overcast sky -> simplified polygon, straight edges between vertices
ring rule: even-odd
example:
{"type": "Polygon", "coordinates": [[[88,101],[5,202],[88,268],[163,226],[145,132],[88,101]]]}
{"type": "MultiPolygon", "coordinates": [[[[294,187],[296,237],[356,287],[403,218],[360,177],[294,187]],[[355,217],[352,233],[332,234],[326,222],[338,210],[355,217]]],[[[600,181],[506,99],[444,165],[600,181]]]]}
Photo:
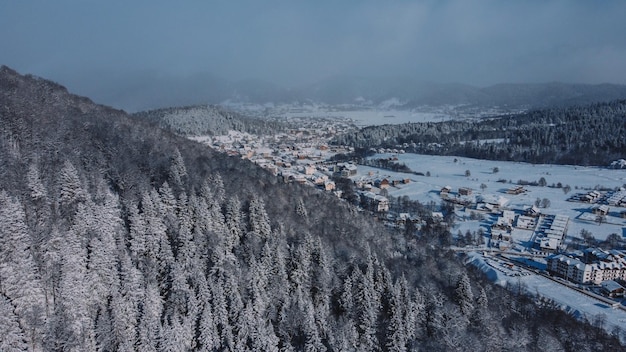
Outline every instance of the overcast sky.
{"type": "Polygon", "coordinates": [[[61,81],[70,74],[92,71],[115,71],[152,70],[168,75],[190,75],[201,72],[214,74],[230,80],[261,79],[289,86],[315,82],[336,75],[383,76],[411,76],[425,81],[466,83],[480,86],[505,82],[538,82],[555,81],[589,83],[626,83],[626,1],[545,1],[535,0],[513,1],[385,1],[375,0],[353,1],[273,1],[174,1],[18,0],[0,0],[0,62],[24,73],[31,73],[61,81]]]}

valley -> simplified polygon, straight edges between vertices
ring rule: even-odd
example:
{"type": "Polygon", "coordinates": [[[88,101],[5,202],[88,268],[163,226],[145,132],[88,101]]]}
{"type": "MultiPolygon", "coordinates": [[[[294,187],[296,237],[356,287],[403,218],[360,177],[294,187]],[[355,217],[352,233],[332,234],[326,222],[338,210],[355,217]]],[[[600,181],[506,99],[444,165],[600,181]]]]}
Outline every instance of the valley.
{"type": "MultiPolygon", "coordinates": [[[[626,337],[619,297],[624,256],[613,248],[624,246],[618,232],[624,225],[619,214],[624,170],[588,166],[544,165],[443,155],[410,154],[411,143],[364,147],[337,143],[338,139],[373,127],[359,127],[357,108],[351,116],[332,115],[326,110],[265,119],[210,106],[175,107],[130,115],[72,94],[59,84],[16,72],[5,66],[0,67],[0,224],[0,313],[0,345],[16,350],[353,350],[449,350],[502,348],[536,350],[547,337],[554,346],[578,346],[585,351],[601,345],[613,351],[626,337]],[[571,300],[569,293],[559,295],[547,274],[566,278],[593,291],[583,300],[571,300]],[[613,295],[593,303],[592,295],[613,295]],[[588,218],[591,212],[606,212],[602,217],[588,218]],[[567,257],[571,248],[579,257],[567,257]]],[[[360,120],[391,119],[398,110],[377,110],[360,120]]],[[[433,115],[422,116],[432,128],[481,119],[432,121],[433,115]]],[[[500,142],[497,138],[484,138],[485,144],[500,142]]]]}
{"type": "Polygon", "coordinates": [[[0,352],[218,352],[253,352],[566,351],[585,352],[626,351],[626,48],[624,18],[626,1],[429,1],[249,1],[135,2],[58,0],[52,1],[0,1],[0,211],[0,352]]]}
{"type": "MultiPolygon", "coordinates": [[[[381,222],[392,228],[405,228],[407,220],[415,222],[419,237],[419,228],[425,219],[398,206],[403,200],[416,201],[426,206],[441,221],[446,211],[453,243],[462,252],[469,253],[470,262],[485,270],[494,282],[509,287],[523,285],[524,290],[555,302],[584,319],[602,316],[607,320],[606,330],[626,327],[626,308],[621,301],[580,295],[574,291],[583,285],[555,283],[526,268],[537,268],[547,275],[546,257],[601,245],[608,249],[622,249],[626,243],[626,170],[602,167],[544,164],[474,159],[463,157],[413,154],[401,149],[378,149],[358,165],[337,161],[336,155],[354,153],[353,147],[332,145],[335,136],[358,129],[364,121],[371,124],[389,123],[387,116],[402,116],[413,122],[438,121],[446,115],[443,110],[436,114],[416,116],[415,112],[342,110],[316,107],[299,109],[284,106],[256,112],[255,116],[273,116],[300,128],[271,136],[255,136],[232,131],[226,136],[198,136],[193,139],[232,156],[247,159],[268,170],[285,182],[301,183],[343,197],[333,180],[340,178],[349,180],[360,200],[356,203],[362,211],[368,211],[381,222]],[[383,160],[406,168],[405,173],[368,165],[373,160],[383,160]],[[552,235],[546,235],[544,226],[557,220],[562,222],[561,234],[551,241],[552,235]],[[498,255],[512,262],[502,269],[484,264],[498,262],[494,255],[498,255]],[[606,212],[598,216],[599,207],[606,207],[606,212]],[[597,199],[588,199],[588,194],[597,194],[597,199]],[[607,306],[604,301],[614,302],[607,306]],[[531,222],[523,226],[522,221],[531,222]]],[[[601,297],[600,285],[592,283],[583,287],[595,288],[597,297],[601,297]]]]}

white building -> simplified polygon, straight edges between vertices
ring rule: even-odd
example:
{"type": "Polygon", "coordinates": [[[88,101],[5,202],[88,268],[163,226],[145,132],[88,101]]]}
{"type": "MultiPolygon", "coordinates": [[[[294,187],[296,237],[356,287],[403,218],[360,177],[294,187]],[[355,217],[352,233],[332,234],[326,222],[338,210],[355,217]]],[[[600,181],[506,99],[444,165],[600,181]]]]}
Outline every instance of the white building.
{"type": "Polygon", "coordinates": [[[389,211],[389,202],[387,198],[383,196],[370,192],[365,192],[361,194],[366,200],[371,209],[377,212],[385,212],[389,211]]]}
{"type": "Polygon", "coordinates": [[[547,264],[547,270],[551,273],[562,277],[574,282],[584,284],[600,284],[605,281],[619,279],[626,280],[626,260],[622,251],[612,251],[608,252],[597,249],[593,249],[596,253],[590,255],[586,253],[587,262],[583,261],[582,258],[576,258],[570,255],[559,254],[551,255],[546,258],[547,264]],[[588,260],[593,260],[593,262],[588,262],[588,260]]]}

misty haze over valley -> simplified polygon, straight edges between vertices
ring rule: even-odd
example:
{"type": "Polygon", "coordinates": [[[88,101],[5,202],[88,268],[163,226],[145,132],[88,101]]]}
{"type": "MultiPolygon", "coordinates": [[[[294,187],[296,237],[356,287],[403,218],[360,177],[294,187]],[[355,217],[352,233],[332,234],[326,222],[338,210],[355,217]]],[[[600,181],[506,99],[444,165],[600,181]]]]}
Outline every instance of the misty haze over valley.
{"type": "Polygon", "coordinates": [[[409,106],[451,104],[510,105],[532,107],[578,103],[624,98],[626,42],[622,15],[626,10],[622,1],[606,1],[599,4],[582,1],[515,2],[453,1],[400,1],[385,5],[372,1],[338,4],[334,2],[298,3],[279,1],[231,3],[225,2],[194,3],[173,8],[163,1],[124,4],[117,2],[4,2],[0,4],[1,62],[15,69],[55,80],[76,93],[91,97],[95,101],[133,112],[161,107],[220,103],[225,100],[236,99],[258,103],[308,101],[335,104],[351,103],[360,97],[377,103],[395,97],[409,106]],[[587,88],[579,84],[611,84],[587,88]]]}
{"type": "Polygon", "coordinates": [[[626,33],[624,1],[572,1],[420,0],[341,2],[248,1],[190,1],[174,5],[167,1],[0,1],[0,351],[626,351],[626,33]]]}

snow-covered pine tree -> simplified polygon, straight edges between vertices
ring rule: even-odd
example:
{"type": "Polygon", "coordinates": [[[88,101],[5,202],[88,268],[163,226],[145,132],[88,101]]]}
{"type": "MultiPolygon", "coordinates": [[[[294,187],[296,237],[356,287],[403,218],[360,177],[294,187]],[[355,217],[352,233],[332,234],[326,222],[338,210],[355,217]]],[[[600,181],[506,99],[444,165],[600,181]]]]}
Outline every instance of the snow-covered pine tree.
{"type": "Polygon", "coordinates": [[[258,196],[254,196],[250,201],[249,212],[249,223],[250,231],[258,236],[264,240],[270,237],[271,231],[271,227],[269,218],[265,209],[265,204],[263,200],[258,196]]]}
{"type": "Polygon", "coordinates": [[[196,346],[199,351],[213,351],[219,349],[220,345],[220,340],[213,308],[210,288],[205,276],[201,274],[194,279],[197,283],[197,300],[198,304],[197,327],[197,332],[195,337],[197,341],[196,346]]]}
{"type": "Polygon", "coordinates": [[[87,267],[88,259],[88,251],[86,243],[91,235],[90,224],[93,220],[93,203],[86,204],[80,203],[77,207],[76,215],[72,227],[64,234],[65,244],[61,249],[61,275],[59,285],[59,292],[56,316],[57,320],[54,325],[56,341],[65,350],[88,350],[95,349],[95,325],[94,296],[86,284],[88,275],[87,267]]]}
{"type": "Polygon", "coordinates": [[[16,314],[28,340],[29,345],[35,348],[41,345],[42,337],[42,330],[45,320],[45,295],[42,282],[33,259],[32,250],[32,241],[25,222],[25,216],[23,208],[19,201],[8,196],[5,191],[0,191],[0,245],[0,293],[6,296],[14,307],[16,314]]]}
{"type": "Polygon", "coordinates": [[[226,225],[228,229],[228,235],[226,243],[227,247],[231,251],[235,248],[240,244],[240,240],[243,235],[244,229],[244,216],[241,210],[241,204],[238,197],[236,195],[229,198],[226,204],[226,210],[225,217],[226,225]]]}
{"type": "Polygon", "coordinates": [[[410,299],[407,303],[406,297],[403,291],[405,291],[406,279],[403,277],[396,282],[392,289],[389,303],[390,307],[389,318],[386,335],[387,339],[386,346],[389,351],[401,352],[407,350],[407,343],[410,338],[410,332],[406,325],[413,323],[410,319],[410,299]]]}
{"type": "Polygon", "coordinates": [[[59,200],[62,212],[71,216],[75,210],[74,205],[78,202],[86,200],[87,194],[78,175],[78,171],[70,161],[66,160],[63,165],[62,169],[60,170],[58,183],[59,191],[59,200]]]}
{"type": "Polygon", "coordinates": [[[301,198],[299,198],[296,207],[296,214],[301,217],[306,221],[308,221],[308,213],[303,199],[301,198]]]}
{"type": "Polygon", "coordinates": [[[456,288],[455,293],[455,300],[464,316],[469,316],[472,312],[474,308],[474,297],[471,286],[469,278],[465,272],[463,272],[458,279],[456,288]]]}
{"type": "Polygon", "coordinates": [[[25,334],[21,327],[17,317],[14,312],[14,308],[10,301],[4,294],[0,293],[0,351],[7,352],[19,352],[29,350],[36,350],[33,345],[29,346],[26,342],[25,334]]]}
{"type": "Polygon", "coordinates": [[[163,301],[156,282],[148,282],[145,287],[137,331],[137,346],[138,350],[147,351],[158,351],[158,347],[162,340],[162,331],[161,318],[163,310],[163,301]]]}
{"type": "Polygon", "coordinates": [[[187,179],[187,171],[184,160],[178,148],[175,148],[173,155],[171,159],[170,170],[170,179],[175,187],[179,189],[183,189],[187,179]]]}
{"type": "Polygon", "coordinates": [[[219,344],[223,350],[224,349],[232,350],[234,347],[234,341],[233,330],[229,318],[229,313],[227,300],[225,295],[226,295],[223,285],[223,278],[218,276],[212,276],[208,281],[208,285],[212,296],[213,310],[215,319],[215,323],[219,337],[219,344]]]}

